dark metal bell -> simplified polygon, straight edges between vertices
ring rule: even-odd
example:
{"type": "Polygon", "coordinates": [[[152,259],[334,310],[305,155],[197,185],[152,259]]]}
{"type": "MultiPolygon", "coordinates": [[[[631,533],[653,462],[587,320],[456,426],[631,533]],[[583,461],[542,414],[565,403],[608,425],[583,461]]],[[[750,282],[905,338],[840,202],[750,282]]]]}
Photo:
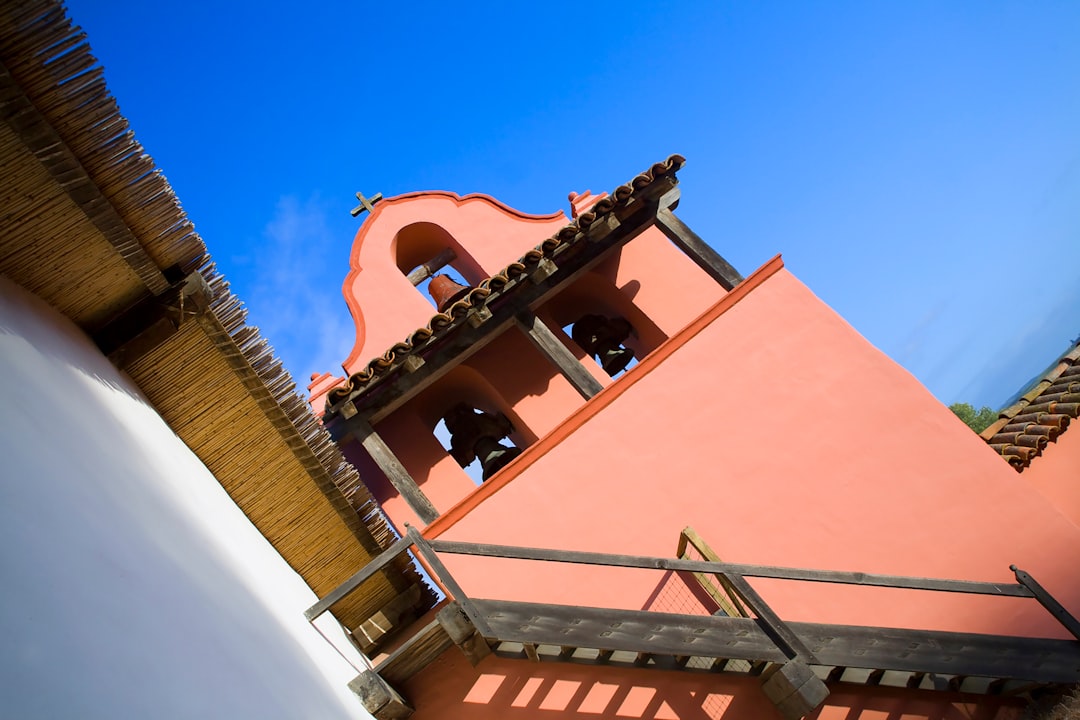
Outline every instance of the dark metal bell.
{"type": "Polygon", "coordinates": [[[632,349],[619,346],[604,349],[601,353],[602,365],[603,370],[610,376],[614,376],[626,368],[629,363],[634,357],[634,352],[632,349]]]}
{"type": "Polygon", "coordinates": [[[432,277],[427,290],[435,302],[437,309],[442,313],[455,302],[462,299],[472,288],[458,283],[447,275],[439,274],[432,277]]]}

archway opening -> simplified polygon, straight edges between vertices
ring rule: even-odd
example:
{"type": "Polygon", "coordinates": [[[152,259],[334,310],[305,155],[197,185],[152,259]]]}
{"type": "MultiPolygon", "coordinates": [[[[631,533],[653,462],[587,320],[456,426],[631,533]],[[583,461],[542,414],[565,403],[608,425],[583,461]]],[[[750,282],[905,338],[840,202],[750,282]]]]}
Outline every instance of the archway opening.
{"type": "Polygon", "coordinates": [[[432,278],[440,274],[447,276],[456,283],[463,286],[475,286],[484,276],[483,271],[456,239],[440,226],[432,223],[420,222],[403,227],[395,236],[392,249],[395,263],[404,276],[437,308],[437,302],[432,296],[430,286],[432,278]]]}

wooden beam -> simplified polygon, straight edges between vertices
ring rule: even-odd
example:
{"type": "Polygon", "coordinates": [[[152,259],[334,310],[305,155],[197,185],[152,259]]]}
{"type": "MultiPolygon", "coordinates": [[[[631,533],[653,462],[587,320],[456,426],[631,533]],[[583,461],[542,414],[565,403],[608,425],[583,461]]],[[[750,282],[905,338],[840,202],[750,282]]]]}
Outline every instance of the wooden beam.
{"type": "Polygon", "coordinates": [[[669,656],[726,657],[751,660],[760,659],[782,663],[787,659],[752,619],[675,614],[475,599],[473,604],[491,628],[489,638],[535,645],[562,645],[635,653],[650,653],[669,656]]]}
{"type": "Polygon", "coordinates": [[[816,656],[772,609],[741,575],[725,573],[725,577],[731,582],[735,590],[755,614],[766,633],[785,653],[791,659],[810,664],[818,664],[816,656]]]}
{"type": "Polygon", "coordinates": [[[738,574],[744,576],[868,586],[874,586],[1011,597],[1035,597],[1025,586],[1013,584],[883,575],[853,572],[801,569],[720,562],[559,550],[439,540],[429,542],[435,551],[447,553],[606,566],[714,573],[738,574]]]}
{"type": "Polygon", "coordinates": [[[414,269],[407,276],[412,285],[417,286],[451,262],[456,259],[456,252],[451,248],[446,248],[433,258],[414,269]]]}
{"type": "Polygon", "coordinates": [[[368,422],[358,415],[346,420],[347,426],[353,436],[360,441],[362,445],[417,516],[427,525],[440,515],[433,505],[392,450],[368,422]]]}
{"type": "MultiPolygon", "coordinates": [[[[690,615],[475,599],[471,602],[489,626],[488,638],[506,642],[527,643],[671,655],[741,659],[756,662],[788,662],[786,657],[754,619],[690,615]]],[[[821,665],[999,678],[1073,684],[1080,681],[1080,641],[889,628],[863,627],[794,622],[787,625],[807,646],[812,647],[821,665]]]]}
{"type": "Polygon", "coordinates": [[[206,312],[212,300],[212,291],[201,273],[193,272],[179,282],[173,284],[160,294],[141,301],[112,320],[94,335],[93,339],[101,351],[116,365],[122,369],[142,357],[173,336],[184,322],[206,312]]]}
{"type": "Polygon", "coordinates": [[[544,322],[531,312],[522,312],[516,316],[516,324],[527,336],[532,343],[560,372],[586,400],[602,390],[603,386],[560,340],[544,322]]]}
{"type": "Polygon", "coordinates": [[[744,277],[718,253],[695,233],[673,213],[673,207],[677,204],[680,193],[679,187],[673,187],[661,200],[656,219],[656,225],[670,240],[726,290],[731,291],[744,277]]]}
{"type": "Polygon", "coordinates": [[[305,618],[309,621],[313,620],[328,610],[331,606],[339,601],[358,587],[365,581],[384,568],[400,555],[406,551],[411,544],[411,540],[407,537],[400,539],[376,557],[369,563],[323,598],[305,611],[305,618]]]}

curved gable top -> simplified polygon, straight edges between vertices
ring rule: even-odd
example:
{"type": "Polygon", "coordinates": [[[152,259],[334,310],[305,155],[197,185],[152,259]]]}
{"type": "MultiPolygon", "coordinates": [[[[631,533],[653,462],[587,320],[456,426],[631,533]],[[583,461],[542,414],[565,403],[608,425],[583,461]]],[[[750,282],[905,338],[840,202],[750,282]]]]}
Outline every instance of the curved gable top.
{"type": "Polygon", "coordinates": [[[454,251],[456,259],[450,264],[473,284],[495,273],[570,222],[562,211],[544,215],[527,214],[510,208],[487,195],[472,194],[462,197],[449,191],[412,192],[375,203],[372,214],[357,232],[350,254],[350,269],[343,286],[343,293],[356,327],[356,342],[344,366],[351,375],[368,360],[425,323],[434,311],[425,293],[412,285],[406,276],[409,271],[448,248],[454,251]]]}
{"type": "Polygon", "coordinates": [[[348,374],[344,384],[330,388],[324,384],[328,413],[354,393],[367,392],[411,355],[417,355],[458,328],[473,304],[520,290],[520,284],[512,281],[546,258],[579,242],[595,227],[601,227],[619,208],[624,209],[660,188],[662,179],[671,184],[678,183],[675,175],[686,161],[681,155],[672,155],[600,198],[568,222],[561,212],[551,216],[529,216],[509,209],[486,196],[459,197],[450,193],[419,193],[391,199],[383,209],[376,205],[376,215],[357,233],[351,271],[343,288],[357,327],[357,343],[343,366],[348,374]],[[487,277],[474,283],[474,289],[445,312],[433,314],[431,306],[392,261],[393,242],[402,229],[424,222],[451,232],[451,227],[465,233],[463,245],[471,249],[489,242],[497,246],[502,256],[509,252],[509,259],[492,268],[485,263],[481,266],[487,277]],[[493,227],[463,224],[467,209],[487,206],[481,213],[496,211],[505,217],[493,227]],[[371,318],[379,323],[380,335],[376,336],[363,316],[379,306],[383,312],[371,318]],[[427,210],[443,213],[442,220],[426,214],[427,210]],[[384,272],[376,272],[372,263],[381,263],[384,272]],[[377,245],[387,249],[383,254],[372,251],[377,245]],[[474,199],[483,200],[484,205],[468,205],[474,199]],[[384,331],[392,322],[393,331],[384,331]]]}

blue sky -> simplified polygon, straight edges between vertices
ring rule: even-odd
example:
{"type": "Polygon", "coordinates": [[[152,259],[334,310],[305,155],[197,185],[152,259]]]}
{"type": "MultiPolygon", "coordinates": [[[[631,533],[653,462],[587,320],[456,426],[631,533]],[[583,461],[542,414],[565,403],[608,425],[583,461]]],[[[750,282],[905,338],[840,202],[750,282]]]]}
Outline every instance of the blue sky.
{"type": "Polygon", "coordinates": [[[144,145],[168,177],[218,262],[302,387],[312,371],[336,371],[352,344],[352,325],[340,293],[358,220],[349,217],[354,192],[394,194],[425,189],[488,193],[526,212],[566,210],[569,190],[609,190],[673,151],[683,154],[681,217],[746,275],[779,251],[788,267],[867,338],[915,374],[941,401],[999,405],[1080,335],[1080,42],[1080,3],[907,2],[526,4],[522,3],[149,3],[126,0],[75,0],[68,5],[106,69],[106,80],[144,145]]]}

